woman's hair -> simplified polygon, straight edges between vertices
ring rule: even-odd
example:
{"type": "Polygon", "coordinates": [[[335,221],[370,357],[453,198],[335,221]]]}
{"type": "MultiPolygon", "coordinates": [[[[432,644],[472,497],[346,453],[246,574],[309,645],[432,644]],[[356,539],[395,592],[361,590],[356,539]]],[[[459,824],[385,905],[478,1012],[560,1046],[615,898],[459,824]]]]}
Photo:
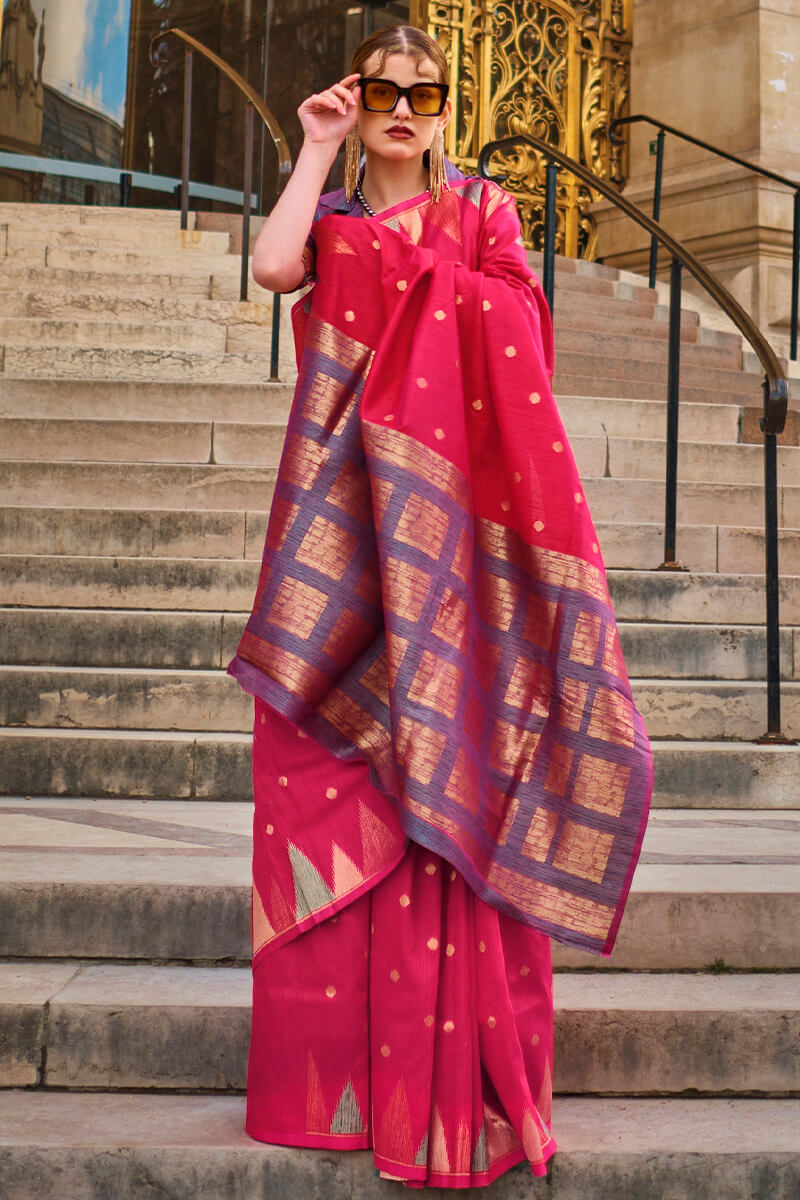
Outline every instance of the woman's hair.
{"type": "Polygon", "coordinates": [[[436,66],[442,83],[448,82],[449,71],[446,58],[439,44],[422,30],[411,26],[388,26],[372,33],[355,50],[351,64],[351,71],[362,73],[364,65],[376,52],[380,55],[379,71],[383,69],[386,59],[390,54],[399,53],[409,54],[419,61],[427,58],[436,66]]]}

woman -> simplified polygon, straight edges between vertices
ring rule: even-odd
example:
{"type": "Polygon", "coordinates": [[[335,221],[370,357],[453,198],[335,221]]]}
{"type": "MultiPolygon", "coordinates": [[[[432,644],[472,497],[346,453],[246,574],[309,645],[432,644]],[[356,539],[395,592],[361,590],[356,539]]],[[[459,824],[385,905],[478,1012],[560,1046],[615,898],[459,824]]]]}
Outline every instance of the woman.
{"type": "Polygon", "coordinates": [[[253,1004],[246,1129],[257,1140],[340,1149],[372,1147],[378,1170],[411,1186],[480,1187],[523,1160],[541,1176],[551,1155],[552,1013],[549,937],[610,954],[644,831],[650,790],[650,750],[628,686],[598,547],[551,390],[553,336],[546,302],[528,267],[513,200],[494,184],[464,176],[443,160],[442,132],[450,116],[445,56],[427,34],[407,27],[381,30],[358,47],[351,75],[299,108],[305,139],[294,174],[258,239],[252,268],[258,282],[279,292],[316,284],[295,310],[299,373],[253,612],[229,671],[257,698],[254,739],[253,1004]],[[348,137],[345,190],[318,197],[344,137],[348,137]]]}

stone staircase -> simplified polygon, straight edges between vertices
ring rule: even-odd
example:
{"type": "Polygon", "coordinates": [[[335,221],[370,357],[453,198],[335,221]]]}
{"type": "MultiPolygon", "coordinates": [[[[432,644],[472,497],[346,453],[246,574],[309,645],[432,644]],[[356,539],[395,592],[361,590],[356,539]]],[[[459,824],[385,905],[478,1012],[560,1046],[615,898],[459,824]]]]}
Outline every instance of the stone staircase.
{"type": "MultiPolygon", "coordinates": [[[[13,1200],[165,1197],[169,1200],[400,1196],[400,1186],[376,1179],[369,1154],[332,1154],[263,1146],[242,1133],[249,1009],[250,836],[249,701],[224,674],[252,600],[290,393],[292,346],[284,333],[281,384],[264,384],[271,297],[254,287],[251,304],[237,302],[239,264],[225,231],[195,228],[181,236],[173,213],[0,205],[0,647],[0,1195],[13,1200]]],[[[690,574],[653,573],[661,557],[667,320],[663,289],[601,266],[560,262],[556,287],[557,391],[601,539],[635,693],[653,740],[656,763],[654,811],[615,954],[604,961],[556,946],[556,1131],[560,1147],[547,1184],[514,1170],[479,1195],[502,1198],[550,1193],[555,1200],[798,1200],[800,1180],[800,748],[754,745],[765,726],[762,451],[745,441],[760,403],[760,379],[744,369],[741,339],[684,312],[678,550],[690,574]]],[[[800,447],[781,448],[783,728],[800,737],[800,447]]]]}

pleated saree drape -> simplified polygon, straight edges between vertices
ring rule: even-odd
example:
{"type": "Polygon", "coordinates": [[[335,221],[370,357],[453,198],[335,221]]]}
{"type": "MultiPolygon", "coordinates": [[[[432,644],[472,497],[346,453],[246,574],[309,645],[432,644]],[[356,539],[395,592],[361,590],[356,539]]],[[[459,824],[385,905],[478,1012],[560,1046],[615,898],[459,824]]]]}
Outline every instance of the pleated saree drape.
{"type": "Polygon", "coordinates": [[[247,1127],[254,1137],[291,1144],[372,1148],[380,1170],[413,1186],[483,1184],[524,1158],[538,1174],[555,1147],[549,1131],[552,1064],[550,936],[601,954],[611,951],[643,835],[651,784],[649,746],[628,685],[596,536],[551,390],[552,340],[549,312],[526,262],[513,201],[492,183],[460,177],[435,205],[424,195],[372,220],[326,215],[313,228],[318,283],[296,312],[299,374],[253,612],[230,671],[257,699],[254,743],[253,1008],[247,1127]]]}

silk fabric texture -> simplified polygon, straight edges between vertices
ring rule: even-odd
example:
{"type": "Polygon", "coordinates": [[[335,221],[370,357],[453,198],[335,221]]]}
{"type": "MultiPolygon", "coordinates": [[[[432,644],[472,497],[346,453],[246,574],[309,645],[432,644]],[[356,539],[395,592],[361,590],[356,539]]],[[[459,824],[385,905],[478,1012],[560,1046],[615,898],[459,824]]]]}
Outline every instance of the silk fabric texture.
{"type": "MultiPolygon", "coordinates": [[[[627,679],[599,548],[572,454],[551,391],[553,356],[550,312],[527,262],[513,199],[493,183],[464,178],[435,204],[425,195],[370,220],[328,215],[314,224],[317,284],[294,311],[299,371],[253,612],[229,671],[247,689],[341,761],[366,761],[375,793],[389,799],[403,836],[449,861],[480,899],[530,927],[574,946],[605,954],[611,952],[643,837],[652,783],[650,748],[627,679]]],[[[270,905],[270,879],[256,877],[254,953],[276,947],[366,890],[396,863],[396,842],[369,804],[338,811],[339,847],[357,867],[340,892],[332,859],[311,904],[270,905]],[[371,846],[369,864],[358,857],[363,846],[371,846]]]]}

